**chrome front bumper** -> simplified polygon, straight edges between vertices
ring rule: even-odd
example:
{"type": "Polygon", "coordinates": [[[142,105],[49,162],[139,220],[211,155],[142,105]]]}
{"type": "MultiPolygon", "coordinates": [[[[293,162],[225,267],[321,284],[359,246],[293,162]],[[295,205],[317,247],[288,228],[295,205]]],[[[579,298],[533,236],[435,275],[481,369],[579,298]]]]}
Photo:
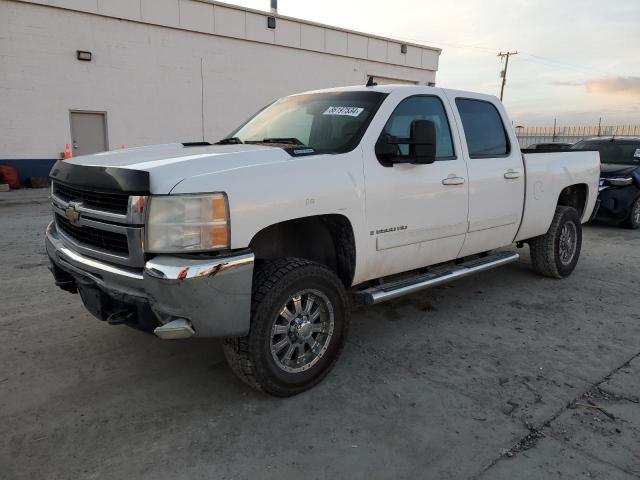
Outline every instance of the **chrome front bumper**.
{"type": "MultiPolygon", "coordinates": [[[[49,257],[54,266],[72,276],[79,288],[88,287],[98,290],[111,300],[125,304],[149,306],[160,327],[176,320],[187,320],[197,337],[234,337],[247,335],[249,328],[251,295],[254,255],[249,251],[232,256],[199,260],[161,255],[147,262],[142,270],[132,269],[99,261],[80,254],[67,247],[56,230],[55,224],[51,222],[46,231],[46,249],[49,257]]],[[[86,296],[81,297],[89,310],[96,315],[87,304],[86,296]]]]}

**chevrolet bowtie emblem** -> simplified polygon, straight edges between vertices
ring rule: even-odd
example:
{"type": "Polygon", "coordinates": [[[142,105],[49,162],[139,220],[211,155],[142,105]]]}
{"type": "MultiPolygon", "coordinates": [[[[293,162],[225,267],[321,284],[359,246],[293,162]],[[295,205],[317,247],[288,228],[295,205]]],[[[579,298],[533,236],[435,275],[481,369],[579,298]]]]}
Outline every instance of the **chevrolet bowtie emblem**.
{"type": "Polygon", "coordinates": [[[77,208],[81,205],[75,202],[72,202],[68,204],[70,205],[65,209],[65,215],[68,220],[69,220],[71,224],[76,224],[80,218],[80,214],[77,208]]]}

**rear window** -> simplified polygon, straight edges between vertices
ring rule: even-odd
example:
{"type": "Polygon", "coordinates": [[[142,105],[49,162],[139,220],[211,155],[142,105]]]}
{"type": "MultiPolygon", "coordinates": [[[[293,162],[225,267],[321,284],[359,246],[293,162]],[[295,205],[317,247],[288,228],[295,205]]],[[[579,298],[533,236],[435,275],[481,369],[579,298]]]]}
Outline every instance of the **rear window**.
{"type": "Polygon", "coordinates": [[[494,105],[489,102],[473,99],[464,99],[460,98],[455,100],[461,117],[470,157],[474,158],[493,157],[507,155],[510,150],[506,132],[500,116],[494,105]]]}
{"type": "Polygon", "coordinates": [[[640,142],[620,141],[603,140],[595,141],[588,140],[579,142],[572,147],[572,150],[597,150],[600,154],[600,159],[602,163],[610,163],[635,165],[640,163],[640,142]]]}

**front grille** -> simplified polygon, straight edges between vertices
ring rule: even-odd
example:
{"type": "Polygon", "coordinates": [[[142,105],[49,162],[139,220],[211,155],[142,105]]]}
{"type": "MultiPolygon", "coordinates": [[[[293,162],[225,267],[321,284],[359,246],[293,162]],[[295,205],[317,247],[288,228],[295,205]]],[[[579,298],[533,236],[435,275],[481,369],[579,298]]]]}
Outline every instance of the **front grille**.
{"type": "Polygon", "coordinates": [[[84,206],[88,207],[120,214],[127,214],[129,195],[125,193],[108,193],[91,191],[54,182],[53,192],[57,196],[66,201],[74,201],[81,202],[84,206]]]}
{"type": "Polygon", "coordinates": [[[119,255],[128,256],[129,252],[127,236],[123,234],[94,228],[85,226],[78,226],[74,225],[66,218],[56,213],[56,225],[64,234],[83,245],[91,247],[95,247],[107,252],[112,252],[119,255]]]}

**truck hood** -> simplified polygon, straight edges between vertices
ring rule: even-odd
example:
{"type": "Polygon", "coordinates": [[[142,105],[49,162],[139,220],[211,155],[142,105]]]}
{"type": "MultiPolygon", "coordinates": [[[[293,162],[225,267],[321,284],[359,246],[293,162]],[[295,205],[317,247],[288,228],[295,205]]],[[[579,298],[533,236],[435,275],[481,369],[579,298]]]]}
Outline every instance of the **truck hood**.
{"type": "Polygon", "coordinates": [[[172,143],[104,152],[90,155],[75,157],[66,162],[72,164],[85,166],[112,167],[149,172],[150,188],[152,194],[168,194],[179,183],[186,178],[195,176],[251,167],[272,163],[284,162],[293,158],[282,148],[260,145],[208,145],[186,146],[180,143],[172,143]]]}

